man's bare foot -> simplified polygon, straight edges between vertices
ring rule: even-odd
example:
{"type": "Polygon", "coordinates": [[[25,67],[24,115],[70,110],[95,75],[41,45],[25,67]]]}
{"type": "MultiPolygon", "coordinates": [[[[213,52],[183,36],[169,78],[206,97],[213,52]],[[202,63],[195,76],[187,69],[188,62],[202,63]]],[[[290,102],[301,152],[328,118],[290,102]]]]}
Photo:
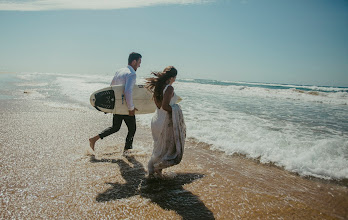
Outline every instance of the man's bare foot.
{"type": "Polygon", "coordinates": [[[128,150],[124,150],[122,155],[125,157],[131,156],[130,155],[130,151],[128,150]]]}
{"type": "Polygon", "coordinates": [[[97,136],[96,136],[92,138],[89,139],[91,149],[94,151],[96,141],[99,139],[99,135],[97,136]]]}
{"type": "Polygon", "coordinates": [[[95,140],[94,142],[93,138],[90,138],[89,140],[91,149],[92,149],[93,152],[94,150],[95,144],[95,140]]]}

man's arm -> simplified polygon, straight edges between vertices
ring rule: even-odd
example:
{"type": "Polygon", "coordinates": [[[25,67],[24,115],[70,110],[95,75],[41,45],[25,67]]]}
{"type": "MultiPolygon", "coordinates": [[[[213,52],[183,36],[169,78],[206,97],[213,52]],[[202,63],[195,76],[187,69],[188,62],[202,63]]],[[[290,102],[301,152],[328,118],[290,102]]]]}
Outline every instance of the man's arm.
{"type": "Polygon", "coordinates": [[[128,109],[130,112],[133,111],[133,113],[135,108],[133,102],[133,98],[132,94],[134,85],[135,85],[136,79],[136,75],[134,74],[129,74],[131,75],[127,76],[125,86],[125,90],[124,92],[127,105],[128,109]]]}

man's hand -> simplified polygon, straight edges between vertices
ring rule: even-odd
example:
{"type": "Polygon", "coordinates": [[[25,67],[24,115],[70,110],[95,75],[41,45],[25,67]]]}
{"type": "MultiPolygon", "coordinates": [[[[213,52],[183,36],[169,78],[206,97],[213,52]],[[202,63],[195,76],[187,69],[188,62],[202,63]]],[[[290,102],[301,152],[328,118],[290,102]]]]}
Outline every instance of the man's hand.
{"type": "Polygon", "coordinates": [[[129,111],[129,116],[134,116],[135,115],[135,111],[139,111],[138,110],[137,108],[134,108],[134,110],[129,111]]]}

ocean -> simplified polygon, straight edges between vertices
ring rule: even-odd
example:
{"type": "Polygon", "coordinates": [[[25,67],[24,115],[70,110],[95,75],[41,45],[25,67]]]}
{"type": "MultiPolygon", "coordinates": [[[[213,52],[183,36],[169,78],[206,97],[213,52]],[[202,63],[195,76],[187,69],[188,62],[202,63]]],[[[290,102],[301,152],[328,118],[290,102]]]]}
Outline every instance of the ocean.
{"type": "MultiPolygon", "coordinates": [[[[184,114],[188,137],[193,138],[200,142],[204,142],[210,145],[212,150],[217,150],[229,155],[239,154],[251,159],[255,159],[263,163],[270,163],[301,175],[335,180],[348,179],[348,88],[307,85],[301,85],[236,82],[199,79],[182,79],[178,76],[177,81],[173,84],[176,94],[183,99],[180,103],[184,114]]],[[[31,99],[42,100],[45,105],[58,108],[81,109],[88,111],[95,111],[96,117],[101,114],[90,105],[89,98],[91,93],[97,90],[108,86],[112,79],[112,74],[85,75],[79,74],[40,73],[19,73],[15,74],[1,74],[0,99],[31,99]]],[[[138,123],[149,127],[152,114],[137,116],[138,123]]],[[[144,84],[144,79],[139,77],[136,84],[144,84]]]]}

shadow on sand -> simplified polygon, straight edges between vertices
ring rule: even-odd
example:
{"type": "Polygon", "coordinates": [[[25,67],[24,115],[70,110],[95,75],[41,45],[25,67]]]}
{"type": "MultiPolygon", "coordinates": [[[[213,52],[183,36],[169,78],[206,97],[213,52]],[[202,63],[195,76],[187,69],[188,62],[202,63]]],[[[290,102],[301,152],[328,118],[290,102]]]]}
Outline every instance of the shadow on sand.
{"type": "Polygon", "coordinates": [[[116,163],[119,165],[122,176],[126,182],[125,184],[115,183],[106,183],[113,187],[100,194],[96,197],[96,201],[103,202],[131,197],[137,195],[147,198],[161,207],[161,208],[174,211],[185,219],[215,219],[213,214],[198,197],[183,188],[184,185],[192,182],[203,177],[203,174],[191,173],[178,173],[174,178],[162,180],[148,180],[145,178],[146,172],[142,164],[136,160],[133,156],[124,157],[133,165],[133,167],[125,161],[121,159],[104,159],[98,160],[93,156],[91,156],[91,163],[103,162],[116,163]]]}

